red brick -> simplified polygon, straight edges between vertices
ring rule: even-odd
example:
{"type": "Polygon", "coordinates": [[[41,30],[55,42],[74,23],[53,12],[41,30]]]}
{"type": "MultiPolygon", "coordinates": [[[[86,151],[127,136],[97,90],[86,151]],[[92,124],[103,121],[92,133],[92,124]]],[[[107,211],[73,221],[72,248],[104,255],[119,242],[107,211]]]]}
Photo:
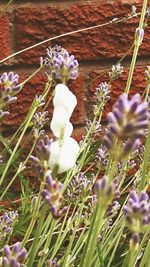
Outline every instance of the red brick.
{"type": "MultiPolygon", "coordinates": [[[[10,111],[10,115],[6,118],[3,121],[2,126],[2,130],[10,132],[8,131],[16,130],[18,127],[23,121],[27,113],[36,94],[38,95],[42,93],[44,89],[46,80],[46,75],[44,74],[39,74],[27,83],[22,90],[18,95],[18,98],[16,102],[10,105],[9,109],[10,111]]],[[[70,88],[75,94],[77,96],[78,104],[73,114],[72,119],[73,124],[77,125],[81,124],[80,125],[84,123],[85,119],[84,100],[84,78],[85,77],[81,76],[75,81],[70,83],[70,88]]],[[[49,118],[51,118],[53,108],[51,103],[48,108],[49,114],[49,118]]],[[[21,81],[22,81],[28,77],[25,75],[21,75],[21,81]]]]}
{"type": "MultiPolygon", "coordinates": [[[[124,68],[124,72],[120,78],[115,81],[112,82],[111,86],[111,90],[110,99],[106,105],[103,118],[106,118],[106,114],[113,109],[112,108],[113,105],[117,100],[120,94],[123,93],[126,85],[127,78],[128,72],[128,68],[124,68]]],[[[96,89],[101,82],[108,82],[109,80],[108,76],[109,75],[105,74],[100,77],[99,78],[100,72],[101,71],[96,70],[94,71],[92,71],[90,75],[90,88],[87,100],[87,112],[90,117],[92,113],[93,96],[96,90],[96,89]],[[95,79],[94,80],[94,81],[91,80],[95,79]]],[[[134,73],[133,80],[131,86],[130,95],[132,95],[136,93],[140,93],[142,95],[146,86],[146,81],[144,75],[144,73],[146,69],[146,67],[142,66],[137,66],[134,73]]]]}
{"type": "Polygon", "coordinates": [[[6,57],[10,54],[10,47],[9,26],[9,19],[8,15],[3,16],[0,20],[0,60],[5,58],[6,57]]]}
{"type": "MultiPolygon", "coordinates": [[[[122,18],[131,12],[131,5],[136,3],[140,12],[142,1],[137,0],[125,1],[118,0],[118,1],[105,2],[92,1],[88,4],[64,5],[49,6],[51,5],[42,6],[32,5],[28,7],[27,6],[16,9],[15,14],[15,35],[16,45],[15,47],[16,51],[30,46],[48,38],[71,31],[107,22],[115,18],[122,18]]],[[[133,41],[135,30],[138,24],[139,17],[120,24],[107,26],[61,38],[47,44],[28,51],[17,57],[18,62],[32,63],[39,62],[39,57],[45,54],[45,48],[49,45],[59,44],[67,49],[75,55],[78,59],[91,60],[89,59],[120,57],[124,54],[131,45],[133,41]]],[[[142,55],[146,55],[150,54],[150,48],[149,44],[150,34],[150,27],[148,27],[145,32],[145,39],[139,53],[142,55]]]]}

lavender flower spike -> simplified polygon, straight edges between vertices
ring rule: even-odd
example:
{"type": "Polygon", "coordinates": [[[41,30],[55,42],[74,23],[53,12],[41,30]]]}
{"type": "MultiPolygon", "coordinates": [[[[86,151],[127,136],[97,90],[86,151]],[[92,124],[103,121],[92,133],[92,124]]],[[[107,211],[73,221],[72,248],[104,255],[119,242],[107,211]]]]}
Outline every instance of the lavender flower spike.
{"type": "Polygon", "coordinates": [[[134,150],[138,147],[139,143],[138,139],[144,136],[145,134],[144,130],[147,128],[148,122],[149,113],[148,112],[148,106],[147,102],[142,102],[139,94],[135,94],[129,101],[127,96],[125,93],[121,95],[119,99],[113,107],[113,111],[108,114],[109,130],[106,134],[104,138],[104,143],[109,151],[113,148],[115,140],[117,139],[122,142],[125,142],[124,149],[126,151],[122,151],[123,154],[127,154],[127,152],[130,152],[134,150]]]}
{"type": "Polygon", "coordinates": [[[26,265],[22,264],[25,262],[27,254],[27,250],[25,248],[21,249],[21,245],[20,242],[18,242],[14,244],[12,249],[12,251],[8,245],[5,245],[3,251],[2,263],[2,267],[22,267],[26,265]]]}
{"type": "Polygon", "coordinates": [[[109,179],[109,177],[107,176],[103,176],[102,178],[95,183],[94,188],[94,192],[96,195],[98,200],[100,200],[103,205],[106,206],[111,202],[113,198],[116,194],[117,193],[118,193],[116,180],[114,179],[110,184],[109,179]]]}
{"type": "Polygon", "coordinates": [[[124,206],[124,213],[126,220],[127,225],[130,230],[134,233],[144,233],[150,223],[150,206],[149,197],[147,193],[143,191],[139,195],[135,192],[137,191],[132,190],[130,193],[129,198],[127,205],[124,206]]]}
{"type": "Polygon", "coordinates": [[[69,79],[76,79],[78,75],[78,62],[74,57],[73,55],[69,55],[68,51],[65,49],[57,45],[52,48],[50,46],[47,50],[47,57],[44,59],[42,61],[45,66],[49,68],[48,75],[50,74],[54,80],[58,80],[62,82],[62,83],[66,83],[69,79]]]}
{"type": "Polygon", "coordinates": [[[5,239],[7,235],[11,233],[13,229],[13,227],[18,218],[18,212],[16,211],[8,211],[10,212],[5,212],[0,218],[0,241],[4,240],[5,239]]]}
{"type": "Polygon", "coordinates": [[[67,211],[67,207],[64,207],[63,204],[62,186],[62,185],[59,181],[55,181],[53,180],[51,175],[47,175],[46,180],[45,188],[44,189],[41,193],[43,199],[48,205],[52,214],[55,219],[62,217],[66,212],[67,211]]]}

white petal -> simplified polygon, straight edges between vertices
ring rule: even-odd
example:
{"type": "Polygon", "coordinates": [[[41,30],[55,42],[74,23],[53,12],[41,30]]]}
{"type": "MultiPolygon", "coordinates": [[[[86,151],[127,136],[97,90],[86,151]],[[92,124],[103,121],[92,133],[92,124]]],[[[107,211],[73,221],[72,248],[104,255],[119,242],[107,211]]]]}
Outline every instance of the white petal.
{"type": "Polygon", "coordinates": [[[53,100],[54,108],[61,107],[62,107],[66,108],[70,115],[70,117],[74,109],[77,104],[77,100],[75,95],[68,89],[68,87],[63,84],[58,84],[55,88],[55,92],[54,92],[55,94],[53,100]]]}
{"type": "Polygon", "coordinates": [[[52,119],[50,126],[53,133],[55,137],[59,138],[64,137],[71,136],[73,129],[73,127],[69,120],[70,117],[66,109],[64,108],[55,108],[54,111],[52,119]]]}
{"type": "Polygon", "coordinates": [[[76,161],[79,150],[79,146],[78,144],[73,138],[69,137],[65,139],[63,144],[64,145],[60,146],[60,141],[58,140],[52,143],[51,147],[51,151],[50,155],[49,164],[52,171],[57,164],[59,166],[58,171],[58,173],[62,173],[69,170],[70,169],[74,166],[76,161]]]}

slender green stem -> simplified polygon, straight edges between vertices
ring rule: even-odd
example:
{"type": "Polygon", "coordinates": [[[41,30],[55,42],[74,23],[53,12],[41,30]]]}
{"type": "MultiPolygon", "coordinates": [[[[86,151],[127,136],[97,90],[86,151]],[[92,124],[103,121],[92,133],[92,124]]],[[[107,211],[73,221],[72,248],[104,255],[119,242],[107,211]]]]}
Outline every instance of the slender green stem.
{"type": "Polygon", "coordinates": [[[74,225],[75,225],[73,229],[73,233],[71,235],[68,247],[67,248],[66,252],[64,256],[63,263],[62,267],[70,266],[68,265],[71,264],[67,261],[70,259],[68,259],[71,252],[71,250],[75,237],[75,233],[76,235],[77,228],[79,225],[83,210],[84,206],[84,202],[86,201],[83,201],[78,211],[79,214],[75,220],[74,225]]]}
{"type": "Polygon", "coordinates": [[[129,261],[127,266],[129,267],[133,267],[134,266],[134,262],[136,255],[135,251],[136,253],[136,247],[132,247],[131,249],[130,247],[129,254],[129,261]]]}
{"type": "Polygon", "coordinates": [[[29,117],[27,122],[26,123],[24,128],[21,134],[15,147],[11,155],[5,168],[3,174],[0,179],[0,186],[1,186],[5,177],[10,166],[14,156],[19,146],[26,131],[35,112],[38,106],[39,105],[34,105],[34,106],[29,117]]]}
{"type": "MultiPolygon", "coordinates": [[[[20,91],[21,89],[22,91],[22,89],[26,83],[34,77],[43,67],[41,66],[36,70],[25,80],[20,84],[19,84],[21,87],[20,91]]],[[[18,92],[17,91],[17,93],[18,93],[18,92]]]]}
{"type": "Polygon", "coordinates": [[[143,162],[141,178],[139,188],[140,191],[144,189],[145,188],[147,176],[146,177],[147,173],[147,169],[149,161],[150,145],[150,121],[149,123],[148,131],[148,135],[147,137],[145,149],[143,162]]]}
{"type": "Polygon", "coordinates": [[[37,219],[39,215],[39,209],[41,202],[41,191],[42,191],[44,187],[44,183],[41,183],[40,189],[36,203],[35,207],[33,211],[33,213],[30,224],[22,241],[22,247],[24,247],[26,243],[29,238],[34,226],[37,219]]]}
{"type": "Polygon", "coordinates": [[[47,208],[47,207],[45,204],[42,208],[42,210],[39,215],[40,216],[39,219],[36,230],[35,235],[35,237],[30,251],[29,256],[28,263],[28,267],[32,267],[33,265],[34,260],[37,252],[38,251],[38,247],[37,245],[40,237],[43,224],[44,220],[45,220],[45,216],[47,208]]]}
{"type": "MultiPolygon", "coordinates": [[[[135,32],[134,48],[131,64],[130,66],[128,78],[125,90],[125,91],[128,95],[130,88],[131,84],[134,70],[135,66],[138,53],[139,49],[139,48],[141,44],[138,37],[136,33],[135,32]]],[[[145,16],[146,12],[146,11],[148,0],[143,0],[143,5],[141,13],[140,21],[139,24],[139,28],[140,30],[143,29],[145,16]]]]}
{"type": "MultiPolygon", "coordinates": [[[[39,261],[38,262],[38,266],[36,267],[42,267],[47,257],[49,250],[49,248],[53,234],[53,231],[56,224],[56,221],[53,219],[52,221],[50,231],[49,229],[49,234],[44,247],[42,251],[41,252],[42,255],[39,261]]],[[[32,265],[30,266],[32,267],[32,265]]]]}
{"type": "MultiPolygon", "coordinates": [[[[18,174],[20,174],[21,171],[17,170],[16,174],[15,174],[7,186],[4,190],[1,196],[0,197],[0,202],[2,200],[8,190],[15,180],[17,178],[18,174]]],[[[25,166],[34,149],[36,144],[37,140],[35,140],[29,153],[23,164],[23,166],[25,166]]]]}
{"type": "Polygon", "coordinates": [[[150,240],[149,240],[145,249],[144,254],[143,256],[139,267],[149,267],[150,261],[149,257],[150,255],[150,240]]]}
{"type": "Polygon", "coordinates": [[[92,262],[93,256],[97,241],[98,236],[101,228],[103,224],[103,219],[105,211],[104,207],[98,203],[97,206],[95,213],[94,217],[93,215],[93,219],[89,232],[88,237],[86,241],[86,245],[84,251],[80,265],[80,267],[90,267],[92,262]]]}
{"type": "Polygon", "coordinates": [[[146,12],[148,1],[149,0],[143,0],[143,4],[141,14],[139,25],[139,28],[142,29],[143,27],[145,18],[146,12]]]}

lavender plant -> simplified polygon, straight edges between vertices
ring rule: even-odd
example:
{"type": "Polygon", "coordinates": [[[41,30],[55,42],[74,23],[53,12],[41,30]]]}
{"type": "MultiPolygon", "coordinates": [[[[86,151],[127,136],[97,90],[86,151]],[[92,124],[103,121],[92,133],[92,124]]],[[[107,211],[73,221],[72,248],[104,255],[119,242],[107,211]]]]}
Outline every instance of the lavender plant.
{"type": "MultiPolygon", "coordinates": [[[[77,104],[77,98],[70,88],[69,81],[77,78],[79,70],[79,62],[66,49],[57,45],[47,48],[45,57],[41,58],[40,68],[23,82],[19,84],[19,75],[12,72],[0,75],[0,120],[4,119],[5,115],[9,116],[9,105],[17,100],[17,95],[28,80],[32,78],[41,69],[46,72],[47,81],[42,94],[36,96],[23,123],[8,143],[2,135],[0,140],[5,148],[1,151],[0,166],[1,175],[0,182],[1,187],[0,204],[0,267],[47,267],[54,266],[69,267],[73,266],[84,267],[122,267],[150,267],[149,259],[150,245],[149,237],[150,227],[149,179],[150,175],[149,165],[150,159],[149,155],[150,151],[149,96],[150,82],[150,67],[148,66],[144,74],[147,85],[142,96],[138,94],[128,96],[132,79],[138,51],[144,37],[144,21],[149,19],[149,7],[146,11],[148,1],[144,0],[140,18],[139,27],[135,30],[133,56],[125,89],[108,114],[108,126],[103,125],[102,116],[106,105],[111,97],[111,85],[113,81],[121,77],[124,70],[120,60],[107,72],[109,81],[100,83],[94,96],[93,118],[88,119],[85,128],[85,134],[79,144],[73,137],[73,126],[71,117],[77,104]],[[10,199],[10,188],[18,177],[21,185],[19,199],[10,199]],[[21,148],[25,134],[31,139],[32,145],[26,157],[21,148]],[[24,175],[28,168],[32,169],[35,186],[28,184],[24,175]],[[49,112],[45,111],[49,103],[49,93],[53,106],[52,118],[49,123],[49,112]]],[[[121,20],[115,19],[110,22],[115,23],[139,16],[134,5],[131,14],[121,20]]]]}

